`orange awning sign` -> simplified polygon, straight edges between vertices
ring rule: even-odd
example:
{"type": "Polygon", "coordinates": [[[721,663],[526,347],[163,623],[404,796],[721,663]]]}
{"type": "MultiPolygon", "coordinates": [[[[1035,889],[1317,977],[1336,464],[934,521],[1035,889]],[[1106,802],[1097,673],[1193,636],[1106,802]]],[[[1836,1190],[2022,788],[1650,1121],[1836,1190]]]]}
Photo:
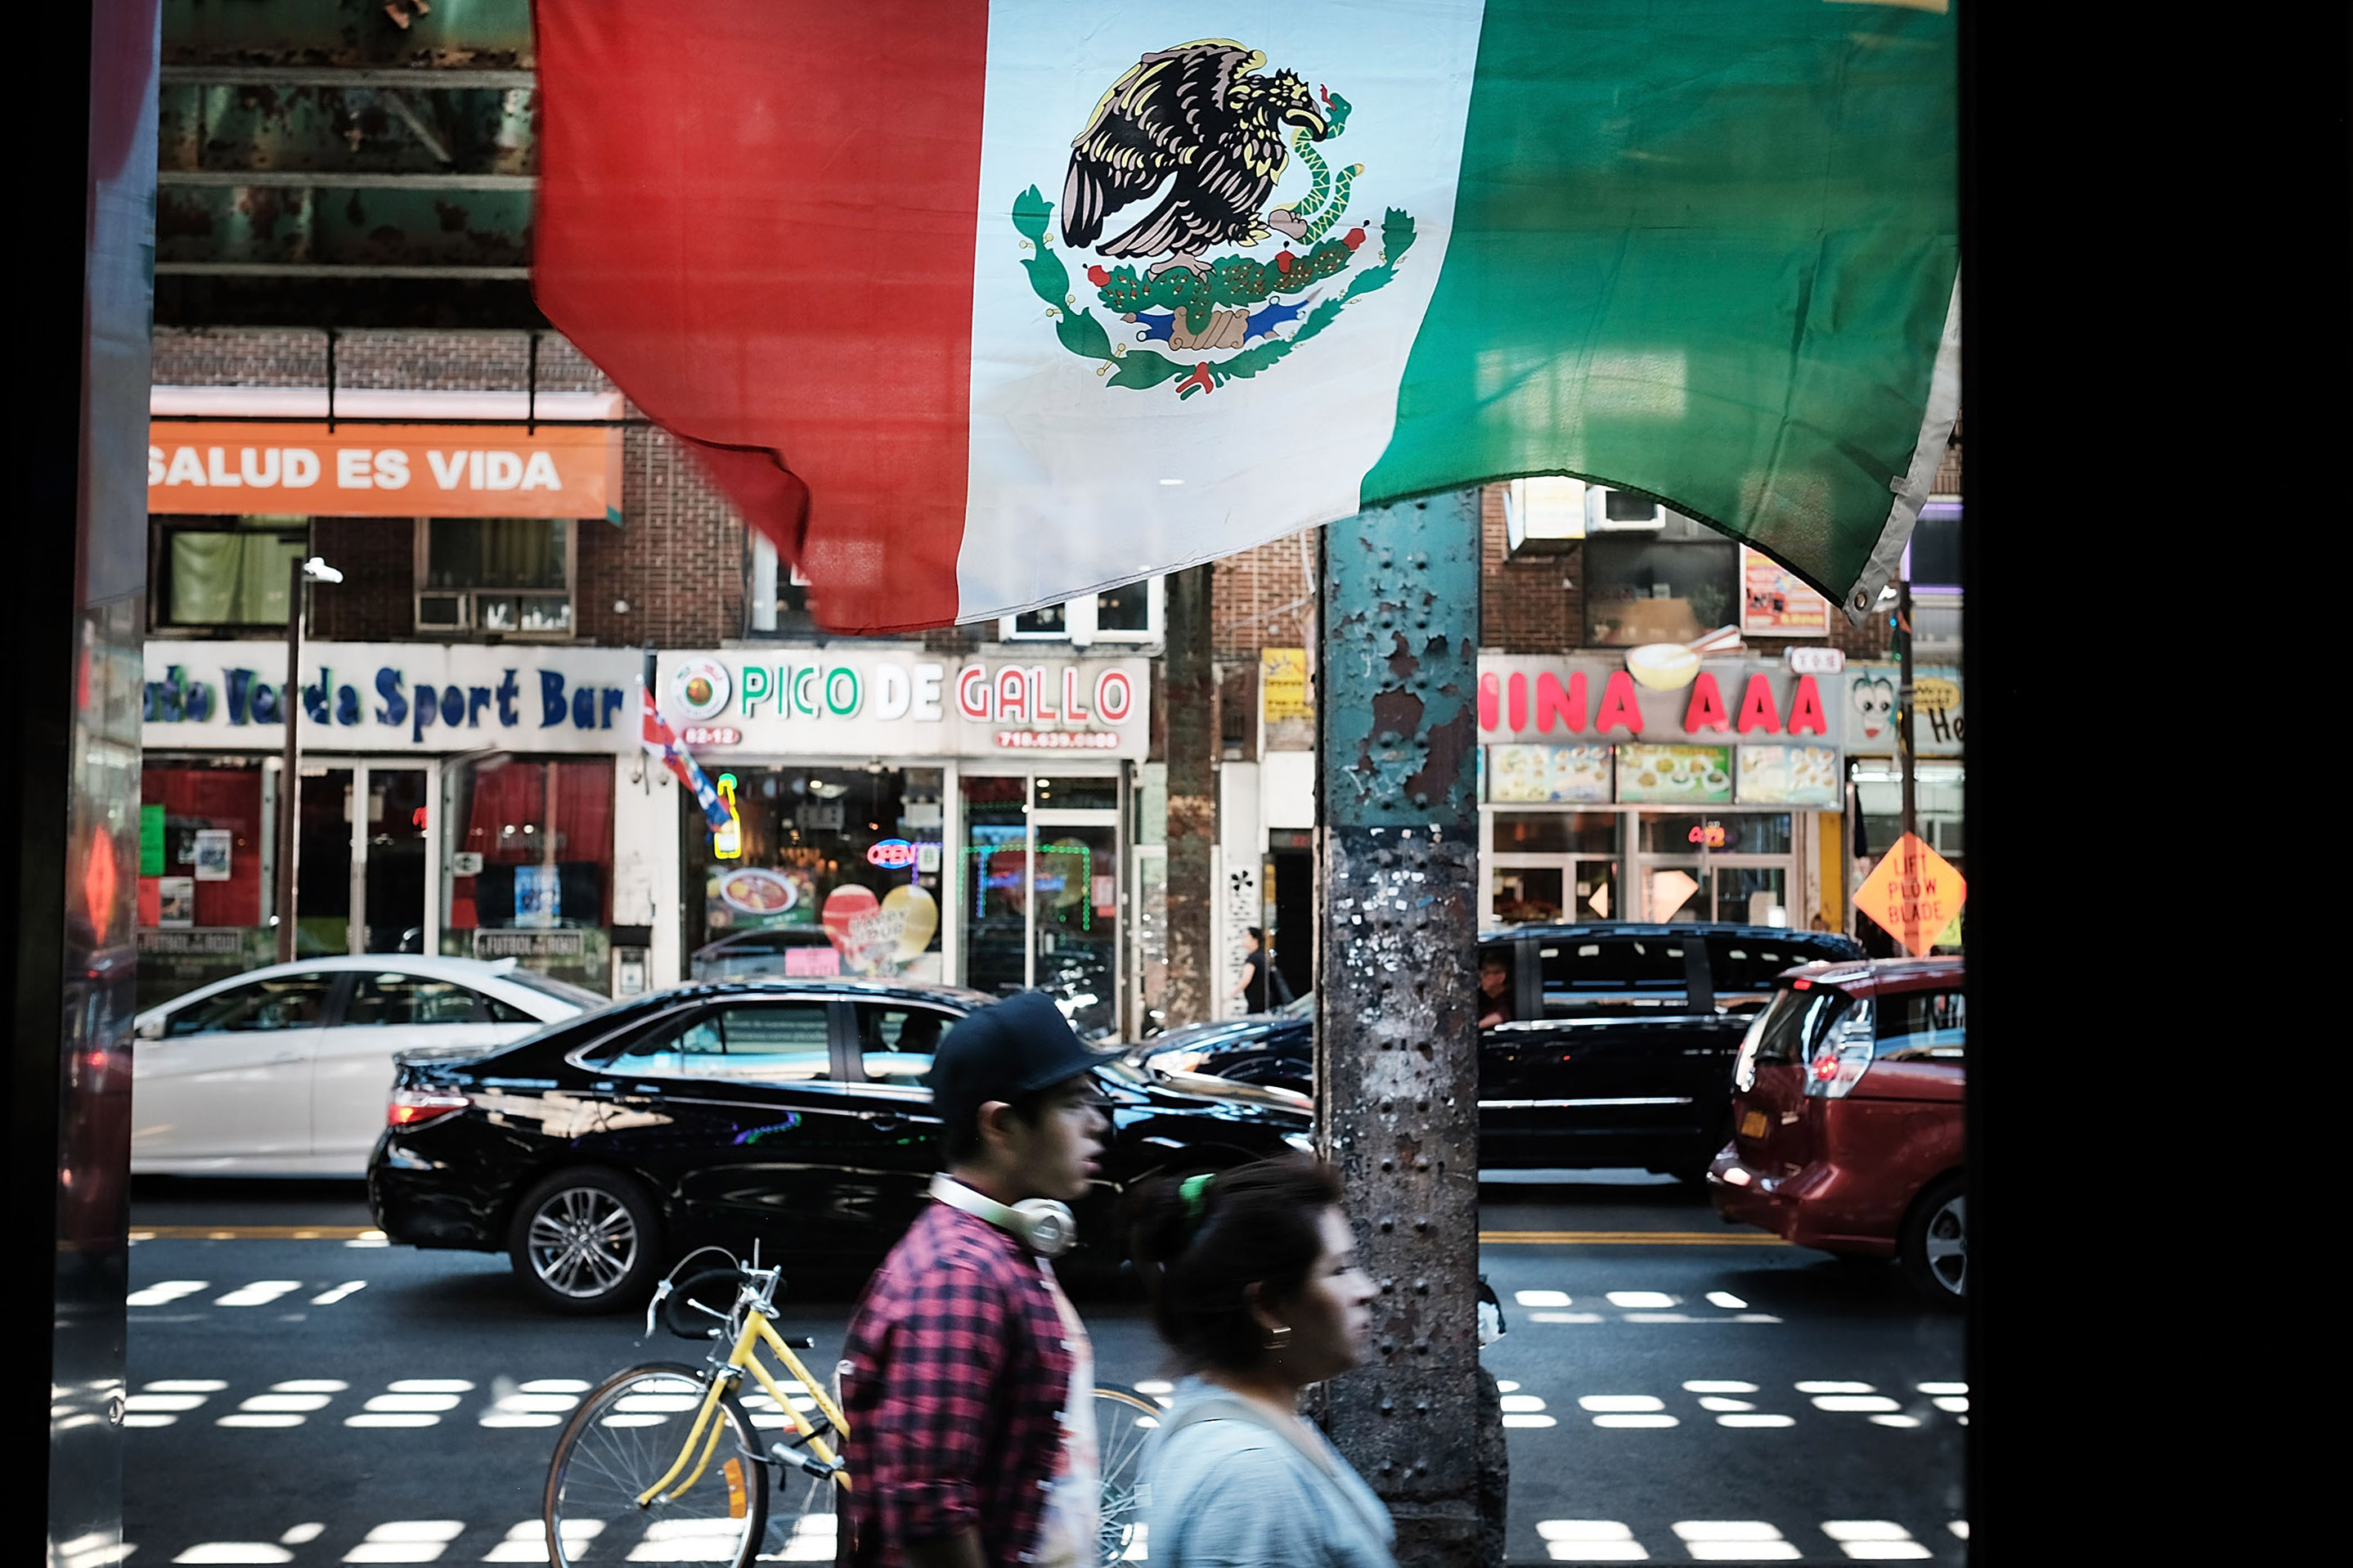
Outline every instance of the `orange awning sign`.
{"type": "Polygon", "coordinates": [[[618,519],[621,434],[616,427],[543,425],[533,431],[523,426],[343,425],[330,433],[322,423],[214,422],[152,420],[148,459],[149,510],[157,514],[570,517],[618,519]]]}
{"type": "Polygon", "coordinates": [[[1884,928],[1915,956],[1926,956],[1957,916],[1967,896],[1966,883],[1957,869],[1914,833],[1905,833],[1862,882],[1853,896],[1856,907],[1884,928]]]}

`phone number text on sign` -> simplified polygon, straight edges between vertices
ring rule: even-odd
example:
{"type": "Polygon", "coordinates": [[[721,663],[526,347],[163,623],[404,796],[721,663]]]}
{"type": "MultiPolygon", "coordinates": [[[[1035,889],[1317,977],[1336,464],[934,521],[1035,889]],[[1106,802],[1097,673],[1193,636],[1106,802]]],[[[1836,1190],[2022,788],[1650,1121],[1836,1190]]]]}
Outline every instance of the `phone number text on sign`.
{"type": "Polygon", "coordinates": [[[1001,730],[995,733],[995,743],[998,747],[1022,749],[1117,749],[1122,738],[1114,733],[1098,731],[1069,731],[1001,730]]]}

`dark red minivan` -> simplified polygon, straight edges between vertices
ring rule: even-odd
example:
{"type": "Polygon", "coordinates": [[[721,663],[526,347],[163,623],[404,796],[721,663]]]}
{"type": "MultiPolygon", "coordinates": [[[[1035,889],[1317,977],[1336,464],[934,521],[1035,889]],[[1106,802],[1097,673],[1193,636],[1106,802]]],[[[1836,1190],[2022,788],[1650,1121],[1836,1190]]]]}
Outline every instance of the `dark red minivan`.
{"type": "Polygon", "coordinates": [[[1962,959],[1941,958],[1811,964],[1785,973],[1773,1001],[1748,1031],[1735,1066],[1734,1140],[1715,1158],[1706,1180],[1716,1208],[1725,1218],[1772,1230],[1796,1245],[1841,1255],[1900,1258],[1910,1277],[1934,1300],[1957,1306],[1967,1291],[1965,1080],[1966,1004],[1962,959]]]}

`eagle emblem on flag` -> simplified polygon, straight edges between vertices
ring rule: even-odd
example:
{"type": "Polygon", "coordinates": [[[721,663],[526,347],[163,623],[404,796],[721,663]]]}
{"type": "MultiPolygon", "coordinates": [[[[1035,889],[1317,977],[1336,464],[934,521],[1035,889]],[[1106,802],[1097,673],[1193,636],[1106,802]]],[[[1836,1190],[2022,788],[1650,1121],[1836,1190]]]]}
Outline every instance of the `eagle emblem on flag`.
{"type": "Polygon", "coordinates": [[[1263,373],[1331,325],[1351,301],[1386,286],[1416,237],[1411,216],[1391,207],[1378,223],[1377,261],[1355,266],[1373,237],[1365,221],[1345,217],[1362,163],[1334,167],[1321,148],[1343,134],[1352,108],[1347,100],[1285,68],[1265,75],[1266,54],[1230,40],[1205,39],[1145,54],[1104,91],[1072,145],[1061,188],[1060,239],[1070,251],[1093,253],[1083,280],[1112,324],[1097,318],[1052,247],[1053,207],[1033,184],[1017,198],[1010,216],[1027,253],[1021,262],[1064,348],[1096,364],[1106,386],[1142,390],[1174,382],[1180,400],[1263,373]],[[1303,193],[1268,207],[1294,163],[1308,177],[1303,193]]]}

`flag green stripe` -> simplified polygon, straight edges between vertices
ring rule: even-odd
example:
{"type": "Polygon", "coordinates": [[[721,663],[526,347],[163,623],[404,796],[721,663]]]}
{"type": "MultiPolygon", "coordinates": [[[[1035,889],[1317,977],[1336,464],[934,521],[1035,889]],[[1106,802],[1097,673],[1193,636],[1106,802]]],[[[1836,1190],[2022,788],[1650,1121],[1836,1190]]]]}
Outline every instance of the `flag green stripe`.
{"type": "Polygon", "coordinates": [[[1560,472],[1646,492],[1764,548],[1841,599],[1865,570],[1918,446],[1958,260],[1954,19],[1912,6],[1801,0],[1488,0],[1446,263],[1407,365],[1392,442],[1362,484],[1366,505],[1497,476],[1560,472]]]}

